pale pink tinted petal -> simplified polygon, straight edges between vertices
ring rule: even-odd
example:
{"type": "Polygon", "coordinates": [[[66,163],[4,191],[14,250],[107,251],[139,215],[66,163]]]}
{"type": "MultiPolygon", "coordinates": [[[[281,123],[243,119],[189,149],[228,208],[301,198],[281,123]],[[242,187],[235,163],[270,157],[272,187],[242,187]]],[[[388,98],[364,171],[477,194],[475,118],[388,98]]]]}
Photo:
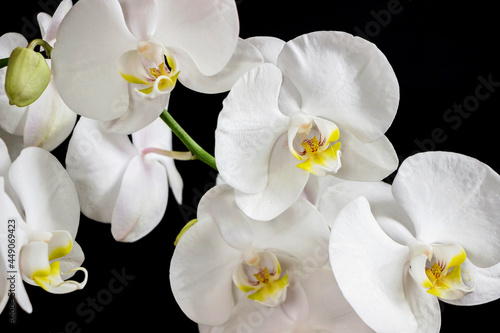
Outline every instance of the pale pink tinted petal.
{"type": "Polygon", "coordinates": [[[51,153],[36,147],[28,147],[23,150],[18,158],[13,162],[9,172],[10,181],[23,206],[26,216],[26,222],[35,230],[47,231],[60,230],[67,230],[74,239],[77,232],[80,216],[80,206],[76,189],[69,175],[57,159],[51,153]]]}
{"type": "Polygon", "coordinates": [[[167,206],[168,196],[168,183],[165,168],[157,161],[146,159],[140,156],[136,156],[130,162],[123,176],[120,189],[113,212],[112,219],[112,234],[116,240],[124,242],[133,242],[145,236],[156,227],[163,217],[167,206]]]}
{"type": "Polygon", "coordinates": [[[112,134],[102,132],[97,121],[81,117],[76,125],[68,147],[66,158],[66,166],[78,192],[82,212],[91,219],[102,222],[111,222],[112,213],[120,187],[123,175],[130,161],[137,153],[129,139],[126,135],[112,134]]]}

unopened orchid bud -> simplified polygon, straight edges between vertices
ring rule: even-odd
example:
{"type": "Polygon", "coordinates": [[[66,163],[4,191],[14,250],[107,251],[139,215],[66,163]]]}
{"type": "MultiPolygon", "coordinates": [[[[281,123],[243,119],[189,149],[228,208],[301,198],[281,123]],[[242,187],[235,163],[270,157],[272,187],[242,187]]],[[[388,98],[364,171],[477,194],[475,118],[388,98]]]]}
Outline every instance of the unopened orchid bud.
{"type": "Polygon", "coordinates": [[[46,88],[50,81],[51,73],[49,66],[43,56],[39,53],[29,48],[17,47],[11,54],[7,67],[5,83],[5,90],[11,105],[15,105],[19,107],[24,107],[32,103],[37,100],[46,88]]]}

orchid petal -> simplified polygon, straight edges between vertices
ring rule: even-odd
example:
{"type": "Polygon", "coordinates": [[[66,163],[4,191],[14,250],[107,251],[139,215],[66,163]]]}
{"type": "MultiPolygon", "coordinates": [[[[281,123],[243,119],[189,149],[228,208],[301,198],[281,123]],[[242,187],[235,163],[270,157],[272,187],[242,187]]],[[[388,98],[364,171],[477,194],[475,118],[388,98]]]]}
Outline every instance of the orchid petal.
{"type": "Polygon", "coordinates": [[[246,42],[252,45],[257,48],[263,57],[264,61],[272,64],[277,65],[277,60],[280,52],[285,44],[285,41],[275,37],[259,36],[257,37],[253,37],[245,39],[246,42]]]}
{"type": "Polygon", "coordinates": [[[417,332],[417,323],[405,298],[403,274],[409,251],[407,247],[396,243],[384,233],[371,213],[369,204],[365,197],[360,197],[349,204],[339,213],[332,227],[330,243],[330,260],[332,268],[340,288],[346,299],[364,322],[377,332],[417,332]]]}
{"type": "Polygon", "coordinates": [[[389,127],[395,116],[399,101],[399,86],[393,70],[386,58],[375,45],[361,38],[343,32],[321,31],[300,36],[285,44],[278,58],[278,66],[283,72],[284,76],[291,80],[302,96],[302,111],[311,115],[323,117],[334,122],[340,127],[350,131],[363,141],[372,141],[380,137],[389,127]]]}
{"type": "Polygon", "coordinates": [[[64,0],[59,3],[57,8],[52,17],[46,13],[39,13],[37,16],[37,20],[41,31],[41,35],[42,39],[48,43],[53,46],[56,38],[56,34],[60,24],[65,16],[69,11],[72,7],[72,0],[64,0]]]}
{"type": "Polygon", "coordinates": [[[136,49],[137,41],[127,28],[121,7],[118,1],[94,0],[78,1],[67,14],[59,27],[57,34],[57,44],[53,49],[51,57],[53,61],[52,66],[53,77],[59,93],[66,105],[75,112],[89,118],[106,121],[120,117],[127,112],[129,105],[129,94],[127,88],[127,83],[121,76],[117,68],[120,57],[127,51],[136,49]]]}
{"type": "Polygon", "coordinates": [[[2,139],[8,148],[8,154],[12,160],[15,160],[19,155],[21,151],[24,147],[24,141],[22,136],[14,135],[6,132],[2,129],[0,127],[0,139],[2,139]]]}
{"type": "Polygon", "coordinates": [[[216,74],[209,76],[202,74],[190,57],[186,56],[182,58],[180,66],[182,69],[179,75],[179,80],[183,85],[192,90],[205,93],[218,93],[230,90],[236,81],[248,71],[264,63],[264,59],[258,49],[242,39],[238,39],[236,49],[226,66],[216,74]]]}
{"type": "Polygon", "coordinates": [[[81,117],[76,125],[71,139],[69,143],[66,159],[66,167],[74,183],[78,193],[82,212],[88,217],[99,222],[111,222],[113,208],[117,199],[123,175],[130,161],[137,153],[127,136],[101,132],[98,121],[81,117]]]}
{"type": "Polygon", "coordinates": [[[134,88],[132,84],[129,84],[129,94],[130,98],[129,103],[129,110],[124,115],[113,120],[107,121],[103,123],[103,127],[106,131],[123,134],[130,134],[138,131],[155,121],[168,105],[170,96],[170,93],[159,94],[156,98],[149,98],[145,95],[134,88]]]}
{"type": "Polygon", "coordinates": [[[297,159],[290,153],[287,141],[287,135],[283,134],[277,141],[271,153],[266,187],[258,193],[246,193],[242,191],[236,191],[236,203],[244,213],[256,220],[269,220],[277,216],[287,209],[301,195],[310,174],[297,167],[297,159]]]}
{"type": "Polygon", "coordinates": [[[196,0],[189,1],[157,1],[158,11],[161,15],[154,37],[169,49],[179,49],[183,51],[177,60],[181,65],[185,54],[189,56],[203,74],[209,76],[219,72],[229,61],[236,47],[239,31],[239,21],[235,2],[231,0],[218,0],[214,1],[196,0]]]}
{"type": "Polygon", "coordinates": [[[224,103],[224,107],[219,115],[216,135],[215,156],[219,172],[227,183],[241,191],[251,193],[255,193],[264,189],[268,181],[269,161],[274,144],[280,135],[286,132],[288,124],[288,118],[283,115],[276,106],[281,82],[281,72],[274,66],[267,63],[252,70],[246,74],[234,85],[224,103]]]}
{"type": "Polygon", "coordinates": [[[360,181],[378,181],[383,179],[397,169],[398,163],[398,157],[391,143],[385,135],[372,142],[362,142],[351,133],[340,128],[341,138],[340,136],[341,145],[340,149],[342,152],[342,166],[334,176],[347,180],[360,181]]]}
{"type": "Polygon", "coordinates": [[[158,20],[158,10],[154,0],[119,0],[123,10],[123,14],[128,28],[133,35],[139,40],[145,40],[154,34],[158,20]]]}
{"type": "Polygon", "coordinates": [[[328,261],[328,244],[329,230],[326,221],[313,205],[303,198],[298,198],[286,211],[271,221],[254,221],[249,225],[252,227],[253,241],[253,246],[260,248],[274,248],[294,256],[296,259],[303,260],[307,267],[298,268],[308,271],[312,268],[322,267],[328,261]]]}
{"type": "Polygon", "coordinates": [[[345,299],[335,280],[331,268],[327,268],[320,268],[312,273],[308,278],[301,282],[307,296],[309,307],[308,327],[314,327],[316,330],[321,329],[327,332],[343,332],[348,333],[369,332],[373,332],[361,319],[345,299]]]}
{"type": "Polygon", "coordinates": [[[429,243],[456,243],[462,246],[471,262],[480,267],[487,267],[500,262],[500,245],[496,235],[500,234],[500,213],[497,208],[500,197],[500,176],[488,166],[473,158],[454,153],[444,152],[427,152],[411,156],[403,162],[393,183],[393,193],[396,200],[407,213],[415,225],[416,235],[419,240],[429,243]]]}
{"type": "Polygon", "coordinates": [[[80,207],[75,187],[69,175],[56,158],[50,153],[42,149],[34,147],[28,147],[23,150],[18,158],[13,162],[9,172],[10,181],[24,208],[26,220],[33,229],[46,231],[59,230],[67,230],[75,239],[80,217],[80,207]]]}
{"type": "Polygon", "coordinates": [[[76,122],[76,114],[66,106],[55,89],[54,83],[48,85],[46,89],[38,99],[28,107],[27,117],[24,129],[24,140],[25,146],[37,146],[49,151],[51,151],[61,144],[70,134],[76,122]]]}
{"type": "Polygon", "coordinates": [[[397,204],[392,194],[390,185],[383,182],[365,182],[343,181],[340,180],[323,191],[318,207],[320,211],[327,219],[330,226],[332,226],[337,216],[344,207],[352,201],[361,196],[365,197],[370,204],[372,213],[376,219],[383,231],[395,241],[403,245],[407,245],[415,240],[415,233],[413,225],[407,215],[397,204]]]}
{"type": "Polygon", "coordinates": [[[140,156],[136,156],[130,162],[123,176],[119,193],[114,208],[111,222],[112,226],[111,230],[114,238],[119,241],[126,242],[133,242],[147,235],[162,220],[167,206],[168,196],[168,183],[165,168],[157,161],[145,159],[140,156]]]}
{"type": "Polygon", "coordinates": [[[243,250],[251,246],[252,240],[252,228],[250,227],[248,217],[243,214],[236,205],[234,195],[234,191],[229,185],[221,185],[211,189],[205,194],[199,202],[197,215],[199,219],[208,218],[212,218],[216,223],[225,242],[236,249],[243,250]]]}
{"type": "Polygon", "coordinates": [[[170,282],[173,294],[182,311],[192,320],[200,324],[209,325],[221,325],[229,319],[234,303],[232,292],[233,283],[232,278],[232,272],[241,260],[241,251],[235,249],[225,242],[215,221],[210,216],[199,220],[180,239],[173,254],[170,267],[170,282]],[[207,304],[214,305],[218,306],[207,306],[207,304]]]}
{"type": "Polygon", "coordinates": [[[162,119],[158,118],[156,120],[146,127],[132,134],[132,141],[134,146],[137,150],[139,154],[142,154],[143,150],[147,148],[157,148],[165,150],[172,150],[172,133],[169,127],[165,123],[162,119]]]}
{"type": "MultiPolygon", "coordinates": [[[[132,138],[134,145],[140,154],[144,154],[144,149],[151,148],[157,148],[170,151],[172,150],[172,132],[162,119],[158,118],[155,121],[143,129],[132,134],[132,138]]],[[[181,205],[182,201],[183,181],[181,176],[175,165],[174,161],[172,158],[160,155],[154,154],[154,158],[163,164],[167,170],[168,182],[171,189],[177,202],[181,205]]]]}

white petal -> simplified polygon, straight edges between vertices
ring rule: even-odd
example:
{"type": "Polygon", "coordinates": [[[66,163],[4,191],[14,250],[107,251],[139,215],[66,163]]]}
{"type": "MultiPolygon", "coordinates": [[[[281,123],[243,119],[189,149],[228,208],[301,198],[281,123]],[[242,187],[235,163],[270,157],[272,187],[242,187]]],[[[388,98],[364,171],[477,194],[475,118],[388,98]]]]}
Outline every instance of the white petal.
{"type": "Polygon", "coordinates": [[[373,332],[361,319],[345,299],[335,280],[334,276],[330,268],[321,268],[313,272],[310,277],[301,282],[306,292],[310,310],[310,315],[308,319],[308,327],[313,327],[317,329],[322,329],[326,332],[343,332],[348,333],[369,332],[373,332]]]}
{"type": "Polygon", "coordinates": [[[11,183],[23,206],[26,216],[26,221],[33,229],[42,231],[67,230],[75,239],[80,217],[80,207],[76,190],[71,178],[61,164],[51,153],[36,147],[28,147],[23,150],[18,158],[13,162],[9,172],[9,176],[11,183]]]}
{"type": "Polygon", "coordinates": [[[38,13],[37,18],[41,32],[42,39],[49,43],[52,47],[56,38],[56,34],[60,24],[65,16],[69,11],[72,7],[72,0],[62,0],[58,6],[52,17],[46,13],[38,13]]]}
{"type": "Polygon", "coordinates": [[[381,230],[371,212],[368,202],[365,198],[360,197],[345,207],[339,214],[332,227],[330,242],[330,262],[339,286],[348,302],[368,326],[378,332],[417,332],[417,324],[404,294],[404,271],[409,252],[408,248],[393,241],[381,230]]]}
{"type": "Polygon", "coordinates": [[[52,52],[52,68],[54,80],[58,91],[66,105],[75,112],[86,117],[101,120],[111,120],[119,117],[127,111],[129,101],[128,84],[119,73],[118,68],[119,60],[123,53],[136,49],[137,40],[130,33],[126,25],[121,7],[118,1],[94,0],[87,0],[75,4],[65,17],[57,32],[57,42],[52,52]]]}
{"type": "Polygon", "coordinates": [[[313,205],[303,198],[298,198],[289,209],[271,221],[252,221],[253,245],[258,248],[268,248],[277,249],[303,261],[302,274],[306,273],[313,269],[323,266],[328,259],[328,246],[329,230],[326,221],[313,205]]]}
{"type": "Polygon", "coordinates": [[[202,198],[199,203],[197,215],[199,219],[209,218],[214,220],[220,231],[221,235],[228,244],[237,249],[243,250],[251,246],[253,236],[251,228],[249,224],[250,219],[242,213],[236,205],[234,195],[234,191],[229,185],[220,185],[209,190],[202,198]]]}
{"type": "Polygon", "coordinates": [[[296,166],[299,162],[290,152],[287,141],[287,135],[283,134],[277,141],[271,153],[267,178],[267,183],[264,189],[256,193],[247,193],[240,191],[236,191],[236,203],[244,213],[256,220],[269,220],[279,215],[291,205],[301,195],[310,174],[296,166]]]}
{"type": "Polygon", "coordinates": [[[117,198],[112,217],[112,234],[116,240],[124,242],[133,242],[147,235],[162,220],[167,206],[168,196],[168,183],[165,168],[157,161],[145,159],[140,156],[136,156],[130,162],[124,174],[119,193],[117,198]]]}
{"type": "Polygon", "coordinates": [[[291,80],[300,92],[302,96],[302,110],[307,113],[334,121],[338,126],[346,128],[364,141],[372,141],[378,138],[388,129],[394,118],[399,101],[399,87],[394,71],[381,51],[373,44],[361,38],[343,32],[321,31],[299,36],[285,45],[278,59],[278,66],[283,72],[284,76],[291,80]]]}
{"type": "Polygon", "coordinates": [[[134,145],[140,154],[145,148],[157,148],[165,150],[172,150],[172,133],[170,129],[161,118],[156,118],[155,121],[146,127],[132,134],[132,140],[134,145]]]}
{"type": "Polygon", "coordinates": [[[241,251],[235,249],[228,245],[222,237],[216,223],[210,218],[200,218],[182,237],[176,247],[170,264],[170,282],[173,294],[182,311],[192,320],[200,324],[211,325],[221,325],[229,319],[234,303],[232,292],[233,285],[232,272],[241,260],[241,251]]]}
{"type": "Polygon", "coordinates": [[[123,14],[128,28],[133,35],[139,40],[145,40],[154,34],[158,20],[158,10],[154,0],[119,0],[123,10],[123,14]]]}
{"type": "Polygon", "coordinates": [[[179,81],[185,86],[192,90],[205,93],[218,93],[228,91],[241,76],[251,69],[260,65],[265,61],[259,50],[243,39],[238,39],[238,43],[235,51],[228,63],[221,71],[211,76],[207,76],[201,73],[195,63],[187,56],[183,57],[180,64],[181,70],[179,76],[179,81]]]}
{"type": "Polygon", "coordinates": [[[103,122],[103,128],[108,131],[113,133],[130,134],[136,132],[154,122],[168,105],[170,96],[170,93],[161,94],[154,98],[150,98],[136,89],[133,84],[128,83],[129,94],[128,109],[126,113],[115,119],[103,122]]]}
{"type": "MultiPolygon", "coordinates": [[[[231,57],[236,47],[239,31],[239,22],[235,2],[231,0],[218,0],[214,1],[198,0],[188,1],[157,1],[158,11],[161,17],[154,37],[160,41],[165,47],[183,50],[194,62],[200,71],[207,76],[215,74],[225,66],[231,57]]],[[[182,59],[178,57],[177,61],[182,64],[182,59]]],[[[178,67],[182,71],[182,65],[178,67]]]]}
{"type": "Polygon", "coordinates": [[[102,222],[111,222],[112,213],[119,191],[123,175],[130,161],[137,153],[127,136],[101,132],[98,121],[81,117],[76,125],[71,139],[69,143],[66,158],[66,166],[78,192],[82,212],[91,219],[102,222]]]}
{"type": "MultiPolygon", "coordinates": [[[[361,196],[365,197],[370,204],[372,213],[382,229],[387,234],[394,240],[399,243],[405,245],[415,241],[415,233],[413,225],[407,215],[396,202],[392,194],[390,185],[383,182],[366,182],[338,181],[323,192],[318,206],[320,211],[327,219],[330,226],[332,226],[337,216],[344,207],[352,201],[361,196]]],[[[318,178],[318,182],[322,180],[318,178]]]]}
{"type": "Polygon", "coordinates": [[[18,157],[21,151],[24,147],[24,141],[22,136],[14,135],[11,134],[6,132],[0,128],[0,139],[2,139],[8,148],[8,153],[13,161],[14,160],[18,157]]]}
{"type": "Polygon", "coordinates": [[[245,41],[256,47],[260,52],[264,58],[264,61],[272,64],[276,65],[278,56],[282,49],[285,44],[285,41],[275,37],[261,36],[253,37],[245,39],[245,41]]]}
{"type": "Polygon", "coordinates": [[[286,132],[288,124],[288,118],[281,113],[277,106],[277,100],[281,83],[281,73],[274,65],[266,64],[254,69],[247,73],[236,83],[223,103],[224,107],[219,115],[216,132],[215,156],[218,170],[226,182],[237,189],[244,192],[255,193],[265,188],[268,179],[270,155],[274,145],[279,136],[286,132]]]}
{"type": "Polygon", "coordinates": [[[340,128],[340,140],[341,144],[340,149],[342,153],[342,166],[336,174],[337,177],[348,180],[361,181],[378,181],[383,179],[397,169],[398,163],[398,157],[391,143],[386,136],[382,136],[375,141],[371,142],[362,142],[348,131],[346,131],[340,128]]]}
{"type": "Polygon", "coordinates": [[[41,96],[35,102],[28,106],[26,122],[24,128],[24,140],[25,146],[35,146],[40,147],[46,150],[51,151],[61,144],[70,134],[76,122],[77,115],[64,104],[56,90],[55,86],[52,82],[47,87],[41,96]]]}
{"type": "Polygon", "coordinates": [[[407,213],[415,225],[417,238],[428,243],[457,243],[465,249],[468,258],[476,265],[482,267],[490,266],[500,262],[500,243],[497,235],[500,234],[500,212],[497,207],[500,199],[500,176],[488,166],[473,158],[454,153],[442,152],[428,152],[411,156],[403,162],[393,183],[393,193],[395,198],[407,213]]]}

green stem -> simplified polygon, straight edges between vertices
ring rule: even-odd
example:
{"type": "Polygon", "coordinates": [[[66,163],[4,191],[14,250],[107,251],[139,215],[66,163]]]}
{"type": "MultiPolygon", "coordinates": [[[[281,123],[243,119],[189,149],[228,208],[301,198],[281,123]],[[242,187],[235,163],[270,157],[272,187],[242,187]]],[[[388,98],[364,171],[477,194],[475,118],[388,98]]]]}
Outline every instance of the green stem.
{"type": "Polygon", "coordinates": [[[7,66],[8,64],[9,58],[2,58],[4,59],[0,59],[0,69],[7,66]]]}
{"type": "Polygon", "coordinates": [[[178,137],[197,159],[205,163],[217,171],[215,159],[212,155],[207,152],[192,139],[185,131],[175,120],[169,113],[167,110],[164,110],[160,116],[160,117],[171,129],[174,134],[178,137]]]}

